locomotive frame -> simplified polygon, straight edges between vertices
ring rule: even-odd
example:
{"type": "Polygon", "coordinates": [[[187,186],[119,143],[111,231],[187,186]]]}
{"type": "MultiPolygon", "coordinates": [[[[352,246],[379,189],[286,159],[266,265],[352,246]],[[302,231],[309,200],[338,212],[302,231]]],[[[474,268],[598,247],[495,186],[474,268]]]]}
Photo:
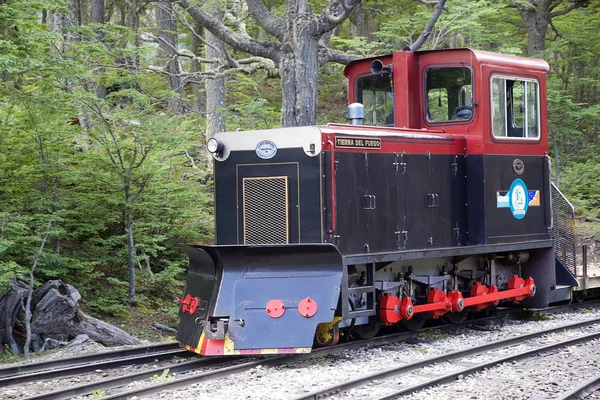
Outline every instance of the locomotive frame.
{"type": "Polygon", "coordinates": [[[349,125],[340,124],[218,134],[207,143],[215,158],[216,246],[187,246],[190,269],[180,312],[181,323],[177,338],[185,348],[205,355],[294,353],[310,351],[314,342],[320,345],[336,343],[341,334],[370,337],[383,325],[401,324],[412,329],[424,322],[422,316],[460,321],[469,310],[481,310],[502,301],[535,308],[569,298],[577,280],[564,258],[556,254],[551,193],[546,111],[546,61],[465,49],[405,52],[348,63],[345,72],[349,82],[349,125]]]}

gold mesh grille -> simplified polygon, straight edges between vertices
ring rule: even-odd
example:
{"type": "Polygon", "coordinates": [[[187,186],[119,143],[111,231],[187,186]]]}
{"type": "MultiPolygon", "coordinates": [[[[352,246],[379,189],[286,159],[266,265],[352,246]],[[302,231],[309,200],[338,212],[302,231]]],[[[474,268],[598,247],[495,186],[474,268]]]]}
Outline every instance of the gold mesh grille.
{"type": "Polygon", "coordinates": [[[282,177],[243,178],[243,204],[244,244],[289,244],[288,184],[288,176],[282,177]]]}

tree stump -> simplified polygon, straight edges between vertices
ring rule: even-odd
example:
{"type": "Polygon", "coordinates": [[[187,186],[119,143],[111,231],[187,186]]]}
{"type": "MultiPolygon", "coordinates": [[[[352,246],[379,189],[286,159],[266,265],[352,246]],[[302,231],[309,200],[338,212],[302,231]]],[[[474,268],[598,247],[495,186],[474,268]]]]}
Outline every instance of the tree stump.
{"type": "MultiPolygon", "coordinates": [[[[119,328],[87,315],[79,309],[78,301],[82,298],[76,288],[57,280],[47,282],[33,292],[31,305],[32,309],[31,331],[32,335],[32,345],[37,351],[41,343],[50,338],[57,341],[68,341],[82,334],[86,335],[94,341],[106,345],[134,345],[141,344],[140,340],[128,334],[119,328]]],[[[26,334],[24,326],[24,307],[27,291],[27,284],[16,279],[12,279],[10,288],[5,295],[0,294],[0,346],[7,346],[16,354],[20,354],[20,349],[23,345],[26,334]]]]}

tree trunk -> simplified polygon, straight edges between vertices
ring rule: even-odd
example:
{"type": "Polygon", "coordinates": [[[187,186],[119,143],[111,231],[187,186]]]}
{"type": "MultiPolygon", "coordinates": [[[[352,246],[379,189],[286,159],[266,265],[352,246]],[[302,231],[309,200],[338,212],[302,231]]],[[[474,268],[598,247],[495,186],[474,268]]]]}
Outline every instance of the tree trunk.
{"type": "Polygon", "coordinates": [[[177,30],[177,21],[170,2],[165,0],[159,0],[156,6],[156,14],[158,27],[159,46],[161,50],[161,57],[167,59],[168,86],[170,91],[177,93],[177,97],[169,97],[168,102],[169,109],[173,112],[179,114],[184,113],[184,107],[183,96],[184,94],[182,81],[180,77],[181,73],[181,68],[175,51],[178,49],[177,30]]]}
{"type": "MultiPolygon", "coordinates": [[[[217,133],[225,131],[225,117],[224,113],[226,105],[226,99],[225,80],[223,76],[218,78],[206,80],[206,108],[207,126],[206,139],[211,138],[217,133]]],[[[225,57],[220,50],[225,48],[225,43],[207,29],[206,34],[206,57],[210,59],[222,59],[225,57]]],[[[212,15],[221,21],[221,13],[217,10],[213,10],[212,15]]],[[[213,70],[217,66],[207,66],[207,71],[213,70]]],[[[212,165],[212,156],[209,160],[209,165],[212,165]]]]}
{"type": "Polygon", "coordinates": [[[129,284],[128,300],[130,304],[133,304],[135,295],[135,250],[133,236],[133,221],[132,210],[127,209],[126,212],[126,223],[125,230],[127,235],[128,253],[129,284]]]}
{"type": "Polygon", "coordinates": [[[23,301],[27,294],[28,289],[28,285],[22,281],[15,278],[11,280],[10,286],[5,295],[0,294],[0,346],[8,346],[15,355],[20,355],[20,347],[17,343],[13,335],[20,313],[22,316],[23,305],[23,301]]]}
{"type": "Polygon", "coordinates": [[[557,134],[556,130],[550,130],[553,134],[553,144],[555,156],[555,184],[557,188],[560,188],[561,168],[561,160],[559,156],[559,151],[557,134]]]}
{"type": "Polygon", "coordinates": [[[527,33],[528,46],[527,51],[527,56],[535,56],[545,49],[545,42],[548,26],[551,20],[550,15],[550,0],[539,0],[535,2],[527,3],[527,6],[519,7],[520,14],[524,22],[527,33]]]}
{"type": "Polygon", "coordinates": [[[285,31],[279,68],[282,85],[282,110],[281,125],[285,127],[292,126],[303,126],[316,124],[317,97],[318,59],[318,38],[313,32],[314,27],[312,19],[306,17],[307,7],[305,0],[298,0],[289,3],[286,12],[286,21],[288,26],[285,31]]]}
{"type": "MultiPolygon", "coordinates": [[[[201,114],[206,114],[206,97],[203,91],[205,85],[202,85],[198,83],[190,83],[194,104],[192,107],[193,110],[201,114]]],[[[203,52],[204,45],[200,39],[195,35],[193,35],[192,40],[192,51],[196,54],[202,54],[203,52]]],[[[202,71],[202,64],[196,60],[192,60],[192,72],[198,72],[202,71]]],[[[198,35],[202,35],[203,28],[200,24],[196,22],[194,28],[195,33],[198,35]]]]}
{"type": "MultiPolygon", "coordinates": [[[[91,0],[90,7],[90,23],[95,24],[105,24],[105,5],[104,0],[91,0]]],[[[95,89],[97,97],[102,99],[107,97],[107,90],[105,86],[101,84],[97,84],[95,89]]],[[[101,31],[97,31],[96,34],[99,41],[104,42],[104,36],[101,31]]],[[[104,74],[104,69],[102,68],[96,69],[96,74],[104,74]]]]}

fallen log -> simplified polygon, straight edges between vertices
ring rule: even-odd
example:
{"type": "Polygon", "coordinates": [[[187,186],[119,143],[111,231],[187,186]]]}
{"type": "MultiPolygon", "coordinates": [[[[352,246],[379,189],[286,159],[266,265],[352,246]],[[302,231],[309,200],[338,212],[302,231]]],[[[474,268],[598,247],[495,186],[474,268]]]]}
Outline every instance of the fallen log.
{"type": "Polygon", "coordinates": [[[27,284],[23,281],[13,277],[8,290],[5,295],[0,294],[0,349],[7,347],[16,355],[20,355],[20,348],[15,339],[13,333],[19,316],[23,309],[23,301],[26,295],[28,288],[27,284]]]}
{"type": "MultiPolygon", "coordinates": [[[[128,334],[119,328],[85,314],[79,307],[80,294],[74,287],[57,280],[47,282],[33,292],[31,305],[32,309],[31,327],[32,341],[32,346],[36,351],[41,344],[46,342],[49,338],[59,342],[66,342],[80,335],[86,335],[94,341],[106,345],[134,345],[141,344],[140,340],[128,334]]],[[[15,354],[19,354],[24,342],[25,333],[24,328],[24,301],[27,291],[26,284],[13,278],[11,286],[5,295],[0,294],[0,324],[0,348],[9,347],[15,354]]]]}
{"type": "Polygon", "coordinates": [[[589,216],[585,216],[583,217],[585,221],[596,222],[600,222],[600,218],[597,218],[589,216]]]}
{"type": "Polygon", "coordinates": [[[166,332],[176,334],[177,332],[177,330],[173,328],[169,327],[157,322],[153,322],[151,325],[152,327],[156,329],[165,331],[166,332]]]}

